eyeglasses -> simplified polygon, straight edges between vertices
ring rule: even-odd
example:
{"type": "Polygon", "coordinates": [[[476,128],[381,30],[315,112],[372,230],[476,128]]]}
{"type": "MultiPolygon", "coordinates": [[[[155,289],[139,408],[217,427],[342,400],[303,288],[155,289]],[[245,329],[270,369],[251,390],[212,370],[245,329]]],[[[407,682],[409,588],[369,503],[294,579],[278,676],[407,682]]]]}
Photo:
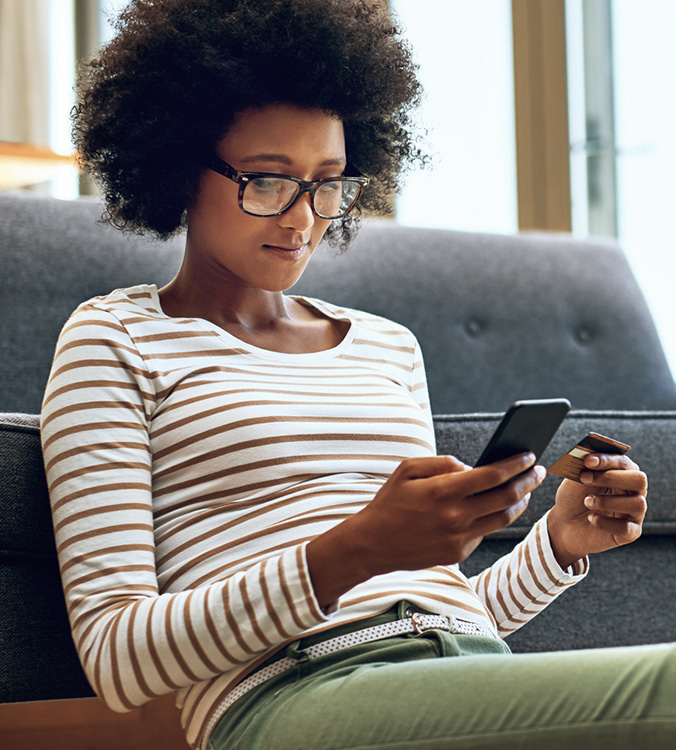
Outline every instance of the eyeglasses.
{"type": "Polygon", "coordinates": [[[294,177],[270,173],[248,172],[240,172],[218,157],[213,156],[208,165],[210,169],[239,184],[238,203],[243,212],[252,216],[267,217],[280,215],[289,210],[299,197],[306,192],[310,193],[313,212],[320,218],[333,220],[346,216],[354,207],[369,179],[363,176],[344,176],[311,181],[305,181],[294,177]]]}

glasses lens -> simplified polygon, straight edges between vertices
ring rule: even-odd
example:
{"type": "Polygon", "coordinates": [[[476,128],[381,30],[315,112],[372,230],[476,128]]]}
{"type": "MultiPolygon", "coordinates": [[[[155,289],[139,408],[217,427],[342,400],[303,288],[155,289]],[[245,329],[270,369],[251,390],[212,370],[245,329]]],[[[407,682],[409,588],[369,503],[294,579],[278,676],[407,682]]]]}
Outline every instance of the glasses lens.
{"type": "Polygon", "coordinates": [[[338,180],[323,183],[317,188],[314,198],[314,206],[315,210],[321,217],[329,219],[337,218],[350,210],[354,204],[359,193],[360,185],[356,181],[342,180],[338,180]]]}
{"type": "MultiPolygon", "coordinates": [[[[286,177],[272,177],[262,176],[253,178],[245,184],[242,196],[242,207],[248,213],[259,216],[270,216],[282,213],[294,202],[300,191],[298,183],[286,177]]],[[[333,219],[343,216],[353,207],[360,193],[360,184],[355,180],[342,179],[338,180],[329,180],[318,185],[313,196],[314,211],[322,218],[333,219]]]]}
{"type": "Polygon", "coordinates": [[[299,184],[285,178],[258,177],[247,183],[243,191],[242,202],[244,210],[255,215],[268,216],[279,213],[292,203],[299,191],[299,184]]]}

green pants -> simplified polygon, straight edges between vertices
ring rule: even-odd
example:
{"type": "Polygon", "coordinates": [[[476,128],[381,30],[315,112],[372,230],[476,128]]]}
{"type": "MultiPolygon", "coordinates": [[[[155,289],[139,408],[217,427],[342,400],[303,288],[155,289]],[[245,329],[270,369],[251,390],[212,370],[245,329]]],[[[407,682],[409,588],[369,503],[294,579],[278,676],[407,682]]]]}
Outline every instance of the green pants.
{"type": "MultiPolygon", "coordinates": [[[[336,750],[340,749],[457,750],[532,748],[551,750],[673,750],[676,746],[676,644],[623,648],[512,655],[501,641],[434,630],[352,647],[314,660],[303,659],[302,649],[319,639],[301,641],[290,649],[299,657],[298,667],[252,690],[231,707],[210,736],[209,750],[336,750]]],[[[363,627],[404,616],[404,604],[363,623],[363,627]]],[[[323,638],[341,634],[340,628],[323,638]]]]}

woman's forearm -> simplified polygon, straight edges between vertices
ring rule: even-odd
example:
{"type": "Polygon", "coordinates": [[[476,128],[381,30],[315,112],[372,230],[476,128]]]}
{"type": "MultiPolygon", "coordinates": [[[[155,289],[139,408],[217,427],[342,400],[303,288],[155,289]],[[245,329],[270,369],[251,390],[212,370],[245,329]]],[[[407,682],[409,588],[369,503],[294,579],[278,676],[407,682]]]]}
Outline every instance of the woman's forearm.
{"type": "Polygon", "coordinates": [[[306,557],[315,596],[320,607],[325,610],[342,595],[357,585],[367,580],[377,573],[371,559],[370,549],[362,540],[362,535],[349,520],[339,524],[310,542],[306,549],[306,557]]]}

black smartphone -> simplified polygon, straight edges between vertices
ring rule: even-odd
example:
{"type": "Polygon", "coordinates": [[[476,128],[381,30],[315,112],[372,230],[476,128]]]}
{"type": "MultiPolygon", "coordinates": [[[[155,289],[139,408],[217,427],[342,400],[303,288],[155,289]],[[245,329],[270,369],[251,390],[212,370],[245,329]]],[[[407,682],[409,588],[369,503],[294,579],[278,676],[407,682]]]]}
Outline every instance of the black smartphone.
{"type": "Polygon", "coordinates": [[[523,452],[533,452],[538,460],[542,455],[572,406],[566,398],[517,401],[511,405],[505,414],[475,465],[482,466],[523,452]]]}

